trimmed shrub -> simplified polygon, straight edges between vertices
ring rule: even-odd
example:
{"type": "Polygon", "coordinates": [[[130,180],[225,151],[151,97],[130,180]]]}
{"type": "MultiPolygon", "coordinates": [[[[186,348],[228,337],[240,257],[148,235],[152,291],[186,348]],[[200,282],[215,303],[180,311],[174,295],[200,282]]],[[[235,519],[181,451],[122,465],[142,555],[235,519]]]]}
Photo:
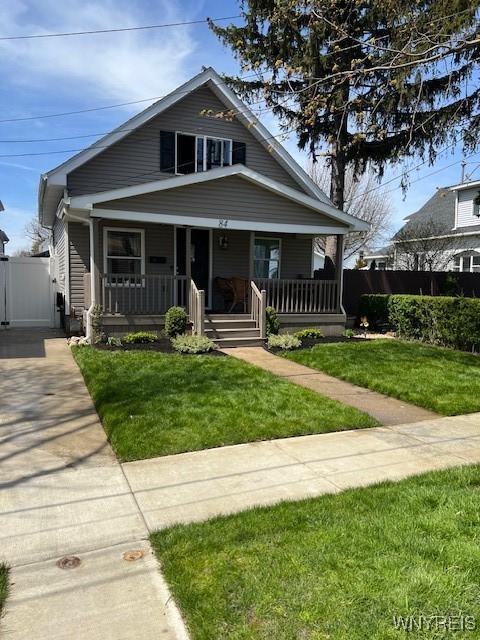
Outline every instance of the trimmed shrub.
{"type": "Polygon", "coordinates": [[[367,317],[369,323],[371,327],[376,328],[382,327],[389,324],[389,314],[388,305],[391,294],[365,294],[360,297],[359,314],[360,317],[367,317]]]}
{"type": "Polygon", "coordinates": [[[152,332],[144,331],[137,332],[133,332],[125,335],[122,339],[123,344],[144,344],[153,343],[158,341],[158,337],[156,333],[152,332]]]}
{"type": "Polygon", "coordinates": [[[278,335],[280,328],[280,323],[277,312],[273,307],[269,306],[266,309],[266,333],[267,337],[271,335],[278,335]]]}
{"type": "Polygon", "coordinates": [[[350,339],[354,337],[355,334],[354,331],[350,328],[346,329],[345,329],[342,335],[343,335],[343,337],[350,339]]]}
{"type": "Polygon", "coordinates": [[[306,340],[311,340],[320,339],[324,337],[323,333],[320,329],[316,328],[307,328],[297,331],[293,335],[301,341],[306,340]]]}
{"type": "Polygon", "coordinates": [[[206,336],[192,335],[184,335],[179,335],[171,339],[171,344],[175,350],[181,353],[197,354],[210,352],[216,349],[215,343],[206,336]]]}
{"type": "Polygon", "coordinates": [[[165,315],[165,332],[169,337],[173,338],[179,335],[185,334],[188,322],[188,317],[186,311],[181,307],[175,306],[168,309],[165,315]]]}
{"type": "Polygon", "coordinates": [[[279,335],[273,334],[269,336],[267,344],[268,348],[278,348],[284,350],[292,350],[301,347],[301,340],[294,335],[290,334],[285,334],[279,335]]]}
{"type": "Polygon", "coordinates": [[[478,350],[480,346],[480,299],[475,298],[422,296],[418,295],[391,295],[388,304],[389,320],[399,337],[418,340],[429,343],[464,350],[478,350]]]}

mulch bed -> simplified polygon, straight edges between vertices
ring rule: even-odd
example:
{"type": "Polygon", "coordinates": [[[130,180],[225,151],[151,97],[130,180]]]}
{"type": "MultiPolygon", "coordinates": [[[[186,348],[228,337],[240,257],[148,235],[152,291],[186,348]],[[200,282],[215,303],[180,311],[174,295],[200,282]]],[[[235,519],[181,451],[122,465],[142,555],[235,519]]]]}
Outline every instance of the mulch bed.
{"type": "MultiPolygon", "coordinates": [[[[339,343],[348,342],[352,340],[365,340],[369,341],[371,339],[361,337],[349,338],[342,336],[327,336],[317,339],[306,339],[302,341],[302,345],[299,349],[295,349],[295,351],[302,349],[308,349],[316,345],[320,344],[324,344],[339,343]]],[[[272,348],[269,349],[265,343],[264,349],[273,354],[284,353],[287,351],[278,347],[272,348]]]]}
{"type": "MultiPolygon", "coordinates": [[[[167,338],[161,338],[157,341],[152,343],[146,343],[126,344],[119,346],[110,345],[102,343],[94,345],[95,348],[102,351],[148,351],[166,353],[178,353],[172,346],[170,340],[167,338]]],[[[225,354],[217,350],[206,352],[207,353],[193,354],[196,355],[204,355],[225,356],[225,354]]],[[[180,354],[183,355],[193,355],[191,354],[180,354]]]]}

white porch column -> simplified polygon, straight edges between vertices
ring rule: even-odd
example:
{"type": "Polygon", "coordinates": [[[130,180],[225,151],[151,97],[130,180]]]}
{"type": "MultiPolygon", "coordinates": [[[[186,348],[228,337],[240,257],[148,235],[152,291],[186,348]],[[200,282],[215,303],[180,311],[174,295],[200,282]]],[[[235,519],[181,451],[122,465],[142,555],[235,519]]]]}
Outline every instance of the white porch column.
{"type": "Polygon", "coordinates": [[[344,234],[337,234],[336,239],[336,248],[335,271],[335,277],[337,284],[337,293],[338,297],[337,302],[338,310],[339,312],[343,310],[342,300],[343,296],[343,272],[344,250],[344,234]]]}

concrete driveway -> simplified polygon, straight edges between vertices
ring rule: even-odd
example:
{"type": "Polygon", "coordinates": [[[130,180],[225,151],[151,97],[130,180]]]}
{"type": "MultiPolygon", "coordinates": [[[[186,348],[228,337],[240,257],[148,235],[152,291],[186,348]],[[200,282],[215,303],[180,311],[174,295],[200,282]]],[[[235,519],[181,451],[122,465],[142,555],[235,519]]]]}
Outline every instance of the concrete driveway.
{"type": "Polygon", "coordinates": [[[183,632],[174,604],[164,607],[169,595],[148,542],[148,529],[120,465],[116,462],[81,376],[63,337],[57,332],[42,330],[9,330],[0,332],[0,559],[11,566],[12,589],[1,624],[3,635],[11,640],[64,638],[87,639],[125,639],[182,638],[183,632]],[[59,569],[55,563],[67,554],[80,557],[80,565],[74,569],[59,569]],[[124,560],[124,553],[132,551],[142,551],[142,557],[135,561],[124,560]]]}

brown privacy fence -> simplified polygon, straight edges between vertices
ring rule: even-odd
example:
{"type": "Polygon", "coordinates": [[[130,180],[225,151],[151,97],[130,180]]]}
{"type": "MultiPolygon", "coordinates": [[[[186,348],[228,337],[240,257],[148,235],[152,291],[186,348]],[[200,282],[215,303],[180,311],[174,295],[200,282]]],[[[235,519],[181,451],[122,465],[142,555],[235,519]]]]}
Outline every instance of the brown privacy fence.
{"type": "Polygon", "coordinates": [[[343,304],[347,315],[354,316],[358,315],[360,297],[364,294],[414,294],[439,296],[440,295],[462,295],[466,297],[480,297],[480,273],[429,272],[403,271],[354,270],[344,270],[343,304]]]}

